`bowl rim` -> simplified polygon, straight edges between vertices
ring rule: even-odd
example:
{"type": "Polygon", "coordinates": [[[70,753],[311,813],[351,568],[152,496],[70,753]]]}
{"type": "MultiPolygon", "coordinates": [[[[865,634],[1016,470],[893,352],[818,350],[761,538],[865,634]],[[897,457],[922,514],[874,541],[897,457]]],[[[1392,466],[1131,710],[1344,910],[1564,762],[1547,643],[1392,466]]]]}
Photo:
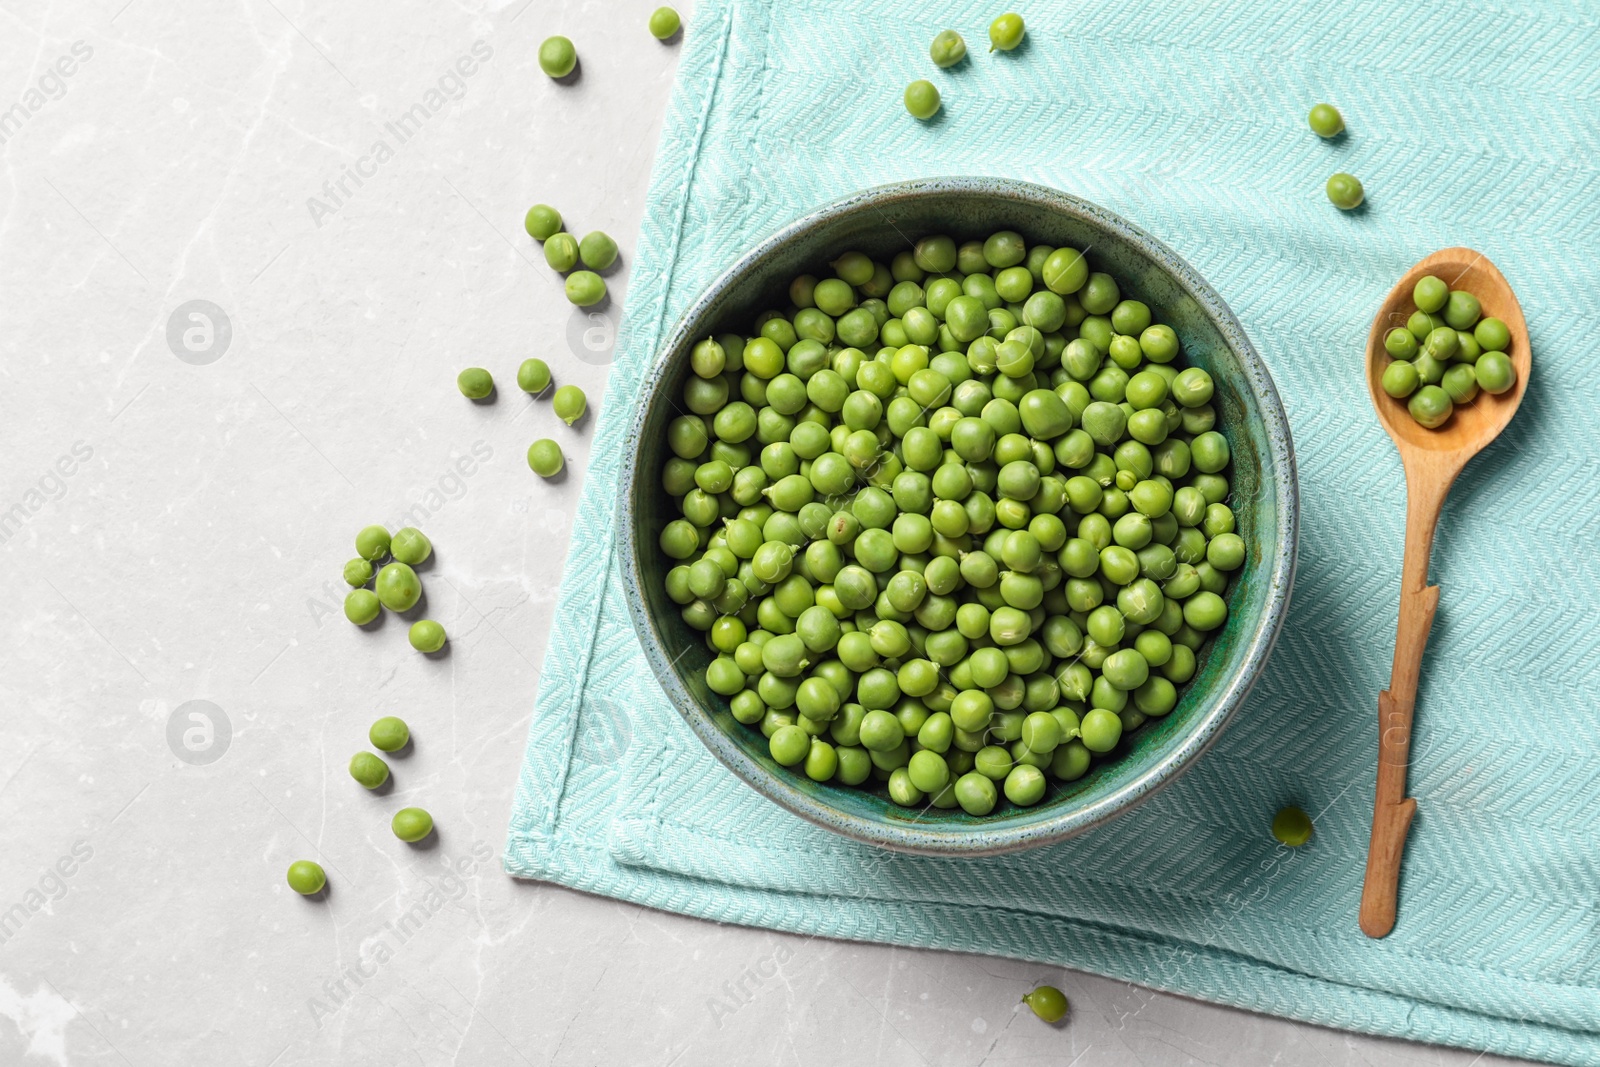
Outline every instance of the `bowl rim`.
{"type": "Polygon", "coordinates": [[[938,856],[979,857],[1041,846],[1073,837],[1132,809],[1184,772],[1215,742],[1256,681],[1277,640],[1286,615],[1297,559],[1299,516],[1298,476],[1288,419],[1270,373],[1233,312],[1212,286],[1167,244],[1121,216],[1090,201],[1040,184],[1007,178],[950,176],[905,180],[874,186],[828,201],[774,230],[709,283],[684,311],[656,351],[638,389],[630,418],[619,491],[617,533],[626,570],[630,616],[656,679],[696,736],[722,763],[757,792],[808,821],[862,842],[898,852],[938,856]],[[670,368],[672,355],[691,340],[690,326],[736,280],[776,250],[845,212],[935,194],[980,194],[1061,212],[1132,243],[1169,273],[1178,288],[1197,303],[1241,365],[1264,422],[1281,502],[1275,540],[1278,550],[1259,579],[1269,584],[1266,609],[1248,640],[1244,660],[1212,705],[1195,721],[1179,746],[1096,802],[1016,826],[936,828],[909,823],[893,824],[861,818],[822,802],[765,768],[733,741],[679,679],[642,592],[642,551],[655,549],[654,539],[640,539],[630,511],[640,460],[639,444],[651,404],[670,368]]]}

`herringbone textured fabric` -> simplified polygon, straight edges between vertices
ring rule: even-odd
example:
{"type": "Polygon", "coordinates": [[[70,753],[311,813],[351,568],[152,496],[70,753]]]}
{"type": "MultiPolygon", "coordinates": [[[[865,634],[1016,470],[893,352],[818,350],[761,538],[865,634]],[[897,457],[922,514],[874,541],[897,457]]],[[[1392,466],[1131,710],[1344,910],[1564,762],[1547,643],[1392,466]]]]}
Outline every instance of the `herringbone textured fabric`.
{"type": "Polygon", "coordinates": [[[1600,775],[1599,657],[1600,423],[1594,414],[1600,311],[1600,34],[1595,7],[1570,3],[1372,3],[1030,3],[1028,45],[1009,57],[981,52],[991,5],[965,0],[701,0],[688,34],[636,254],[618,360],[605,398],[514,811],[506,863],[509,871],[709,918],[841,937],[994,952],[1057,962],[1208,999],[1321,1023],[1573,1064],[1600,1064],[1600,775]],[[804,210],[858,188],[915,176],[977,173],[1030,179],[1102,202],[1168,241],[1227,298],[1270,364],[1294,425],[1303,500],[1301,563],[1290,618],[1263,680],[1220,742],[1191,772],[1126,818],[1050,850],[968,863],[882,855],[805,824],[749,792],[705,752],[666,703],[637,650],[611,548],[620,456],[640,374],[681,309],[745,247],[804,210]],[[1489,253],[1519,291],[1532,330],[1536,371],[1516,423],[1457,483],[1445,513],[1432,571],[1443,592],[1422,686],[1411,790],[1421,806],[1407,849],[1399,927],[1382,943],[1364,939],[1354,924],[1375,776],[1376,694],[1387,683],[1404,530],[1400,464],[1366,401],[1359,366],[1369,319],[1395,278],[1424,253],[1458,243],[1489,253]],[[1266,834],[1272,811],[1292,801],[1317,817],[1313,844],[1288,853],[1266,834]],[[975,55],[956,71],[933,75],[926,43],[947,24],[965,32],[975,55]],[[899,104],[904,84],[934,76],[947,102],[937,122],[914,123],[899,104]],[[1346,216],[1325,202],[1323,180],[1343,168],[1367,183],[1368,208],[1346,216]],[[1350,135],[1322,144],[1305,127],[1308,105],[1326,98],[1344,109],[1350,135]]]}

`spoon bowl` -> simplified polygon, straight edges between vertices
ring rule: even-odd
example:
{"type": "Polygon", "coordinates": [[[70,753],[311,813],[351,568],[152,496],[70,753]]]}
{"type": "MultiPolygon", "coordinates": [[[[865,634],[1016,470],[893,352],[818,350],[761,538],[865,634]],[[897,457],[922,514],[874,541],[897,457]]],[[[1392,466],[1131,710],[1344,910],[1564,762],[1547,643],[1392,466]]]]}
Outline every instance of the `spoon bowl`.
{"type": "Polygon", "coordinates": [[[1512,287],[1484,254],[1459,246],[1434,252],[1413,266],[1393,288],[1371,326],[1366,351],[1366,381],[1378,418],[1404,457],[1408,450],[1459,454],[1460,466],[1494,439],[1509,422],[1521,403],[1531,368],[1531,352],[1525,319],[1512,287]],[[1405,400],[1391,397],[1381,387],[1381,376],[1391,360],[1383,344],[1385,335],[1395,327],[1404,328],[1417,308],[1412,294],[1418,280],[1431,274],[1445,281],[1452,290],[1460,288],[1479,298],[1484,317],[1496,317],[1505,322],[1512,338],[1507,353],[1517,374],[1513,387],[1498,396],[1481,391],[1471,403],[1456,406],[1450,420],[1438,429],[1428,429],[1412,419],[1405,400]]]}
{"type": "Polygon", "coordinates": [[[1513,290],[1498,269],[1482,254],[1462,247],[1437,251],[1416,264],[1396,285],[1376,317],[1368,338],[1365,372],[1374,409],[1400,454],[1407,484],[1407,518],[1396,642],[1390,686],[1379,695],[1380,742],[1373,824],[1359,916],[1360,927],[1369,937],[1386,937],[1396,922],[1400,863],[1417,802],[1405,794],[1412,724],[1423,653],[1439,599],[1440,588],[1426,584],[1435,529],[1448,491],[1465,464],[1503,430],[1519,407],[1531,370],[1531,349],[1525,320],[1513,290]],[[1425,428],[1411,417],[1405,401],[1388,396],[1380,382],[1390,360],[1382,341],[1390,329],[1404,326],[1416,307],[1412,294],[1417,281],[1430,274],[1479,298],[1484,316],[1503,319],[1511,336],[1508,354],[1517,375],[1514,385],[1499,396],[1480,391],[1471,403],[1455,406],[1451,419],[1437,429],[1425,428]]]}

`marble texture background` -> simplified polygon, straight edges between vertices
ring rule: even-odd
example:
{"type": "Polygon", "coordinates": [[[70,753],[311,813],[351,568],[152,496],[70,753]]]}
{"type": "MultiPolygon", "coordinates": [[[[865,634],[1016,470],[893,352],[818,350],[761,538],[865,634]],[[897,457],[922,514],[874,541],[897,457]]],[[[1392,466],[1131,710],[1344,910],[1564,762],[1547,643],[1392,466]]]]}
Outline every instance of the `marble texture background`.
{"type": "Polygon", "coordinates": [[[537,354],[602,404],[610,343],[677,51],[645,34],[650,0],[313,5],[297,0],[200,5],[161,0],[26,0],[0,5],[0,443],[0,561],[13,605],[4,615],[0,765],[0,1064],[715,1064],[720,1063],[1393,1065],[1466,1067],[1507,1061],[1320,1030],[1015,961],[831,942],[709,924],[505,877],[497,860],[588,445],[587,423],[570,430],[511,387],[483,406],[465,403],[452,384],[459,367],[482,364],[509,388],[519,360],[537,354]],[[396,618],[367,633],[342,620],[340,570],[356,528],[373,521],[422,525],[438,549],[423,575],[427,612],[451,631],[447,654],[412,653],[396,618]],[[572,312],[519,223],[533,199],[557,202],[575,230],[606,229],[624,248],[611,310],[597,318],[572,312]],[[355,789],[343,767],[380,714],[403,714],[417,739],[382,796],[355,789]],[[1041,979],[1062,985],[1075,1005],[1070,1025],[1049,1029],[1018,1008],[1018,991],[1041,979]],[[538,41],[558,31],[578,42],[582,75],[557,86],[536,68],[538,41]],[[301,856],[321,860],[334,883],[326,900],[304,901],[283,885],[283,867],[301,856]],[[386,821],[404,803],[429,807],[441,832],[423,848],[397,843],[386,821]],[[561,441],[571,473],[552,485],[531,476],[522,453],[538,435],[561,441]]]}

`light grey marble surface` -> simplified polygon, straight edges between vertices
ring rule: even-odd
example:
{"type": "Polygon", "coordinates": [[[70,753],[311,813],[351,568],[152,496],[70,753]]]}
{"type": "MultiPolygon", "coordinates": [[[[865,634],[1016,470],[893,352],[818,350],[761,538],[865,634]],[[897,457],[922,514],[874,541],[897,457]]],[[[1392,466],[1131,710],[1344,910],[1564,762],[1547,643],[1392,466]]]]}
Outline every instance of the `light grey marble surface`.
{"type": "Polygon", "coordinates": [[[532,199],[558,201],[576,230],[607,229],[624,247],[624,272],[611,280],[619,302],[677,52],[643,32],[650,0],[316,6],[295,0],[206,5],[157,0],[29,0],[0,6],[0,375],[0,440],[5,458],[0,545],[7,589],[0,760],[0,1064],[532,1064],[901,1063],[1455,1065],[1501,1061],[1286,1023],[1015,961],[822,941],[710,924],[507,878],[497,862],[589,439],[512,389],[515,364],[536,353],[602,401],[608,323],[575,318],[519,224],[532,199]],[[408,513],[435,538],[437,557],[423,575],[430,613],[451,630],[449,654],[431,660],[411,652],[395,619],[369,634],[340,618],[340,570],[357,527],[408,513]],[[373,717],[404,714],[418,738],[385,796],[354,789],[343,768],[373,717]],[[554,31],[574,37],[584,60],[577,83],[558,87],[536,69],[537,42],[554,31]],[[1019,993],[1040,979],[1061,984],[1076,1005],[1069,1025],[1049,1029],[1018,1008],[1019,993]],[[430,848],[399,846],[386,819],[403,801],[430,807],[442,831],[430,848]],[[283,867],[300,856],[320,859],[334,881],[326,901],[303,901],[283,885],[283,867]],[[529,474],[522,452],[545,434],[563,443],[572,474],[548,486],[529,474]],[[494,404],[469,405],[454,390],[457,368],[487,365],[506,387],[494,404]]]}

